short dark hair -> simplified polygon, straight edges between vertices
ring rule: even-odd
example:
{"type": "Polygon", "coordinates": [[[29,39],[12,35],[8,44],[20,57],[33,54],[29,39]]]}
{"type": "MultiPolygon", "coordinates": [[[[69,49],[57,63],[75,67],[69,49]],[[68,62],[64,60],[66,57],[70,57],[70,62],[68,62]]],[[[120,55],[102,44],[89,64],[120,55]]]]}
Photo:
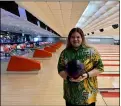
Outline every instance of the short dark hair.
{"type": "Polygon", "coordinates": [[[82,30],[83,29],[81,29],[77,27],[77,28],[70,29],[72,30],[70,31],[67,39],[67,44],[66,48],[72,48],[72,46],[70,42],[70,39],[73,33],[78,32],[80,35],[82,39],[82,45],[85,45],[86,47],[86,43],[84,34],[82,30]]]}

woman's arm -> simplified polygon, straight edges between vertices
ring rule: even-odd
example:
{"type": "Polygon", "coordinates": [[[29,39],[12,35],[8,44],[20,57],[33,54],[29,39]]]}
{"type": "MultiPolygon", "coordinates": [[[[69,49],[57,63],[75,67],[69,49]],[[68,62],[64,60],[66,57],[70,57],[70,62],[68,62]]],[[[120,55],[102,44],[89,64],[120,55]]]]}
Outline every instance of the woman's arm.
{"type": "Polygon", "coordinates": [[[80,78],[75,79],[71,78],[70,81],[77,82],[79,82],[87,78],[97,76],[101,73],[103,73],[97,69],[94,69],[89,72],[83,74],[83,76],[78,77],[80,78]]]}
{"type": "Polygon", "coordinates": [[[58,73],[65,81],[67,78],[67,74],[65,70],[65,66],[66,68],[65,64],[66,66],[64,56],[64,51],[62,51],[59,58],[58,63],[58,73]]]}
{"type": "Polygon", "coordinates": [[[95,69],[91,70],[91,71],[84,74],[83,75],[81,79],[81,81],[85,79],[86,78],[97,76],[101,73],[103,72],[101,71],[98,70],[98,69],[95,69]]]}
{"type": "Polygon", "coordinates": [[[65,71],[61,71],[60,73],[59,71],[59,75],[65,80],[67,79],[67,73],[65,71]]]}
{"type": "Polygon", "coordinates": [[[103,72],[101,71],[98,70],[98,69],[94,69],[87,73],[88,75],[89,73],[89,77],[92,77],[97,76],[101,73],[103,72]]]}

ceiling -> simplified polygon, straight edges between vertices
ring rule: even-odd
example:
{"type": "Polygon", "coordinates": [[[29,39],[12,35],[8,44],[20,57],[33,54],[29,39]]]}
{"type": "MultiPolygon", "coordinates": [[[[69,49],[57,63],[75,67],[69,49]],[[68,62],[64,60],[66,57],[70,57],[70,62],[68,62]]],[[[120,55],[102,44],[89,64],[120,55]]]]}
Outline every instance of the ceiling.
{"type": "Polygon", "coordinates": [[[106,3],[105,1],[103,5],[102,3],[102,6],[98,8],[96,12],[89,18],[88,19],[88,20],[84,22],[86,23],[82,25],[82,27],[86,33],[87,32],[95,31],[97,30],[108,27],[114,24],[119,24],[119,2],[117,1],[107,1],[106,3]]]}
{"type": "Polygon", "coordinates": [[[39,1],[35,0],[37,1],[22,1],[16,2],[18,5],[24,8],[31,13],[36,17],[42,21],[49,26],[63,37],[67,37],[68,34],[71,28],[75,27],[79,27],[83,29],[84,31],[84,33],[88,33],[93,32],[100,29],[110,26],[113,24],[119,24],[119,1],[104,0],[98,1],[90,1],[86,0],[84,1],[80,1],[78,0],[78,2],[75,0],[55,0],[55,2],[49,0],[43,1],[45,0],[39,1]]]}
{"type": "Polygon", "coordinates": [[[75,26],[79,19],[82,14],[86,8],[88,4],[88,1],[84,2],[69,2],[71,1],[67,2],[41,2],[37,1],[33,2],[32,1],[26,2],[28,1],[24,2],[20,2],[22,1],[16,3],[19,3],[17,4],[24,8],[35,16],[49,26],[54,30],[58,32],[61,36],[67,36],[70,29],[75,26]]]}

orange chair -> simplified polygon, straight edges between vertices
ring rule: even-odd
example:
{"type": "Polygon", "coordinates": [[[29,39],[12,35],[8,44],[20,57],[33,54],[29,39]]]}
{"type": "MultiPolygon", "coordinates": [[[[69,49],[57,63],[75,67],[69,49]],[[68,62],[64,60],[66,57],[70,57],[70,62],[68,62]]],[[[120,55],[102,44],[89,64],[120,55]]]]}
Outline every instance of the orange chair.
{"type": "Polygon", "coordinates": [[[41,65],[40,62],[39,62],[35,60],[29,59],[24,57],[18,56],[11,56],[10,60],[8,64],[7,71],[17,71],[21,72],[19,71],[25,72],[32,71],[36,71],[41,69],[41,65]]]}
{"type": "Polygon", "coordinates": [[[46,47],[43,49],[49,52],[56,52],[56,49],[51,47],[46,47]]]}
{"type": "Polygon", "coordinates": [[[36,49],[33,55],[33,57],[38,58],[45,58],[52,57],[52,53],[48,52],[48,51],[36,49]]]}
{"type": "Polygon", "coordinates": [[[53,48],[59,49],[62,45],[62,43],[60,42],[58,42],[54,44],[49,47],[55,47],[53,48]]]}

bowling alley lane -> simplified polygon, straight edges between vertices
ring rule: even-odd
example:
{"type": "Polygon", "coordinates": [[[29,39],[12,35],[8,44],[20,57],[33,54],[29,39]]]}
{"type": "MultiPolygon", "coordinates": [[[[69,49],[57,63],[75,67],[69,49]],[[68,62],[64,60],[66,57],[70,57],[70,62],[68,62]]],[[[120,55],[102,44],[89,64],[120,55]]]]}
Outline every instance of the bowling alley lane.
{"type": "Polygon", "coordinates": [[[101,95],[106,104],[106,106],[119,106],[119,101],[120,93],[117,89],[117,91],[115,90],[111,90],[113,91],[104,91],[100,92],[101,95]]]}
{"type": "Polygon", "coordinates": [[[115,95],[113,93],[114,97],[103,97],[104,101],[106,102],[107,106],[119,106],[120,101],[119,103],[119,97],[115,97],[115,95]]]}
{"type": "Polygon", "coordinates": [[[104,66],[104,72],[119,72],[119,66],[104,66]]]}
{"type": "Polygon", "coordinates": [[[97,95],[97,99],[96,106],[106,106],[105,101],[103,99],[101,94],[99,92],[97,95]]]}
{"type": "Polygon", "coordinates": [[[108,52],[110,53],[100,53],[100,55],[119,55],[120,53],[119,52],[115,53],[114,53],[108,52]]]}
{"type": "Polygon", "coordinates": [[[115,60],[119,61],[119,57],[101,57],[102,60],[115,60]]]}
{"type": "Polygon", "coordinates": [[[119,76],[99,76],[97,77],[98,81],[98,88],[119,88],[119,76]]]}
{"type": "Polygon", "coordinates": [[[107,54],[101,54],[101,57],[119,57],[119,54],[115,54],[114,56],[114,54],[110,54],[106,55],[107,54]]]}
{"type": "Polygon", "coordinates": [[[111,64],[112,65],[114,64],[117,65],[115,64],[119,65],[119,61],[108,61],[104,60],[103,63],[104,64],[111,64]]]}
{"type": "Polygon", "coordinates": [[[103,63],[105,65],[115,66],[119,66],[119,61],[108,61],[104,60],[103,63]]]}
{"type": "Polygon", "coordinates": [[[102,50],[98,48],[99,49],[97,49],[99,53],[119,53],[119,49],[111,49],[113,48],[102,49],[102,50]]]}

